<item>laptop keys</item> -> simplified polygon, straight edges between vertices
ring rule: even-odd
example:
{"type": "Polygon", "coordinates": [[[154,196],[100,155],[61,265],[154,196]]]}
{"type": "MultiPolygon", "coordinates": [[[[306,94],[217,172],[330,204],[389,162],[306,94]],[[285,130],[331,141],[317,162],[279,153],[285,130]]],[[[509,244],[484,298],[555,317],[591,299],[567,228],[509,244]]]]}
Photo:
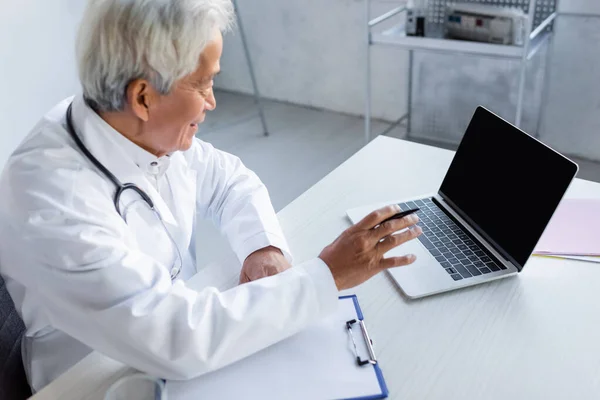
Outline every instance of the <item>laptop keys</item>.
{"type": "Polygon", "coordinates": [[[499,266],[496,264],[492,262],[490,262],[485,264],[491,271],[495,272],[500,270],[499,266]]]}
{"type": "Polygon", "coordinates": [[[415,202],[410,201],[406,203],[410,210],[411,209],[419,208],[415,202]]]}
{"type": "Polygon", "coordinates": [[[474,276],[477,276],[483,274],[473,265],[468,265],[464,267],[474,276]]]}
{"type": "Polygon", "coordinates": [[[423,235],[422,235],[418,237],[418,239],[427,249],[431,251],[431,250],[435,249],[435,247],[427,237],[423,235]]]}
{"type": "Polygon", "coordinates": [[[422,199],[399,204],[403,211],[414,208],[421,208],[418,213],[423,233],[418,239],[429,251],[452,278],[456,281],[506,269],[503,265],[495,263],[487,253],[481,248],[447,215],[430,199],[422,199]]]}
{"type": "Polygon", "coordinates": [[[472,276],[472,275],[465,267],[461,265],[457,265],[455,268],[460,274],[463,278],[473,277],[472,276]]]}

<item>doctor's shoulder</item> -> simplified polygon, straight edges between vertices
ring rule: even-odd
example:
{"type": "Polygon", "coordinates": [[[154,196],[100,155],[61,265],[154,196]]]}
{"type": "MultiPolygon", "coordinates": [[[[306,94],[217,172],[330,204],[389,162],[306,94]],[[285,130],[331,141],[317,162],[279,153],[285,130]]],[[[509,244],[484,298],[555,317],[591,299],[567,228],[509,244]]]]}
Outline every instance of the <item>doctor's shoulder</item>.
{"type": "MultiPolygon", "coordinates": [[[[92,193],[100,193],[99,189],[104,188],[107,184],[98,173],[93,170],[81,153],[76,149],[64,127],[61,120],[50,118],[52,114],[47,114],[30,132],[12,154],[7,161],[0,177],[0,202],[10,210],[13,218],[20,216],[24,218],[30,217],[32,213],[39,212],[57,206],[72,206],[76,193],[88,190],[92,193]]],[[[109,196],[106,201],[111,201],[109,196]]]]}
{"type": "Polygon", "coordinates": [[[215,147],[210,143],[197,138],[195,138],[192,145],[188,150],[183,152],[184,157],[189,165],[197,169],[214,168],[219,169],[223,168],[223,163],[231,163],[236,164],[241,163],[240,159],[235,155],[219,149],[215,147]]]}
{"type": "Polygon", "coordinates": [[[188,166],[195,169],[202,169],[205,165],[207,163],[211,162],[214,154],[217,150],[213,147],[213,145],[200,139],[196,137],[193,141],[191,147],[187,150],[181,152],[188,166]]]}

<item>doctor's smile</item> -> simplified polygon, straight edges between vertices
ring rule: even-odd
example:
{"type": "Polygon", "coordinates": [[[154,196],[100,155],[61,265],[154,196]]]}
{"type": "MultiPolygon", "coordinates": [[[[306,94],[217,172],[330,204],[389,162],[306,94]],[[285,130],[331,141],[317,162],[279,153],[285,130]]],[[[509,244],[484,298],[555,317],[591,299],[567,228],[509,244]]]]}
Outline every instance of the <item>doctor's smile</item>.
{"type": "Polygon", "coordinates": [[[381,222],[399,213],[399,206],[391,205],[375,211],[343,232],[331,243],[320,243],[320,250],[304,262],[295,262],[263,181],[238,158],[196,137],[196,133],[218,104],[213,89],[215,76],[220,72],[224,33],[232,27],[235,12],[230,0],[89,0],[77,34],[76,51],[80,90],[49,109],[10,157],[0,179],[0,271],[26,329],[22,344],[23,361],[30,387],[36,393],[94,350],[153,377],[176,380],[195,378],[237,362],[295,334],[336,312],[339,291],[358,286],[382,271],[414,262],[412,254],[388,257],[384,254],[421,234],[410,217],[381,222]],[[211,286],[189,288],[186,281],[197,273],[196,254],[203,251],[201,236],[197,242],[197,226],[212,223],[218,228],[237,256],[238,285],[226,290],[211,286]]]}

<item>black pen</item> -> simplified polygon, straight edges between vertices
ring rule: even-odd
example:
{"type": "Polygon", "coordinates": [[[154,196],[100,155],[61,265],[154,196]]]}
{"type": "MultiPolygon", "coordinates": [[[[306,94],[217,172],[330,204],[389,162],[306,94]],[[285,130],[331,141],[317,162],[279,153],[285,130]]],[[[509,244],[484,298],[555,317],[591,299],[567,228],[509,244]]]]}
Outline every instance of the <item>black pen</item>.
{"type": "Polygon", "coordinates": [[[380,225],[386,222],[397,219],[400,219],[417,212],[421,210],[419,208],[415,208],[415,209],[408,210],[406,211],[402,211],[398,213],[393,216],[386,219],[378,224],[379,225],[380,225]]]}

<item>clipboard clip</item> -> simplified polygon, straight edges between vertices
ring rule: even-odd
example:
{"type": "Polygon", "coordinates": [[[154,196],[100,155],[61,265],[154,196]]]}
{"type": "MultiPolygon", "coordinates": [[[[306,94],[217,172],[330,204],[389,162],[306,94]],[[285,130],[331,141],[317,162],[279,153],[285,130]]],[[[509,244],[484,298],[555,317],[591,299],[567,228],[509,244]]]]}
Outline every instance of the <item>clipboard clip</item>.
{"type": "Polygon", "coordinates": [[[373,365],[377,364],[377,360],[375,355],[372,341],[369,336],[366,326],[363,320],[352,319],[346,322],[346,328],[353,343],[354,351],[356,355],[356,359],[358,366],[363,366],[368,364],[373,365]],[[357,347],[356,342],[353,335],[352,326],[358,322],[359,325],[368,350],[369,355],[369,359],[363,360],[359,356],[357,347]]]}

